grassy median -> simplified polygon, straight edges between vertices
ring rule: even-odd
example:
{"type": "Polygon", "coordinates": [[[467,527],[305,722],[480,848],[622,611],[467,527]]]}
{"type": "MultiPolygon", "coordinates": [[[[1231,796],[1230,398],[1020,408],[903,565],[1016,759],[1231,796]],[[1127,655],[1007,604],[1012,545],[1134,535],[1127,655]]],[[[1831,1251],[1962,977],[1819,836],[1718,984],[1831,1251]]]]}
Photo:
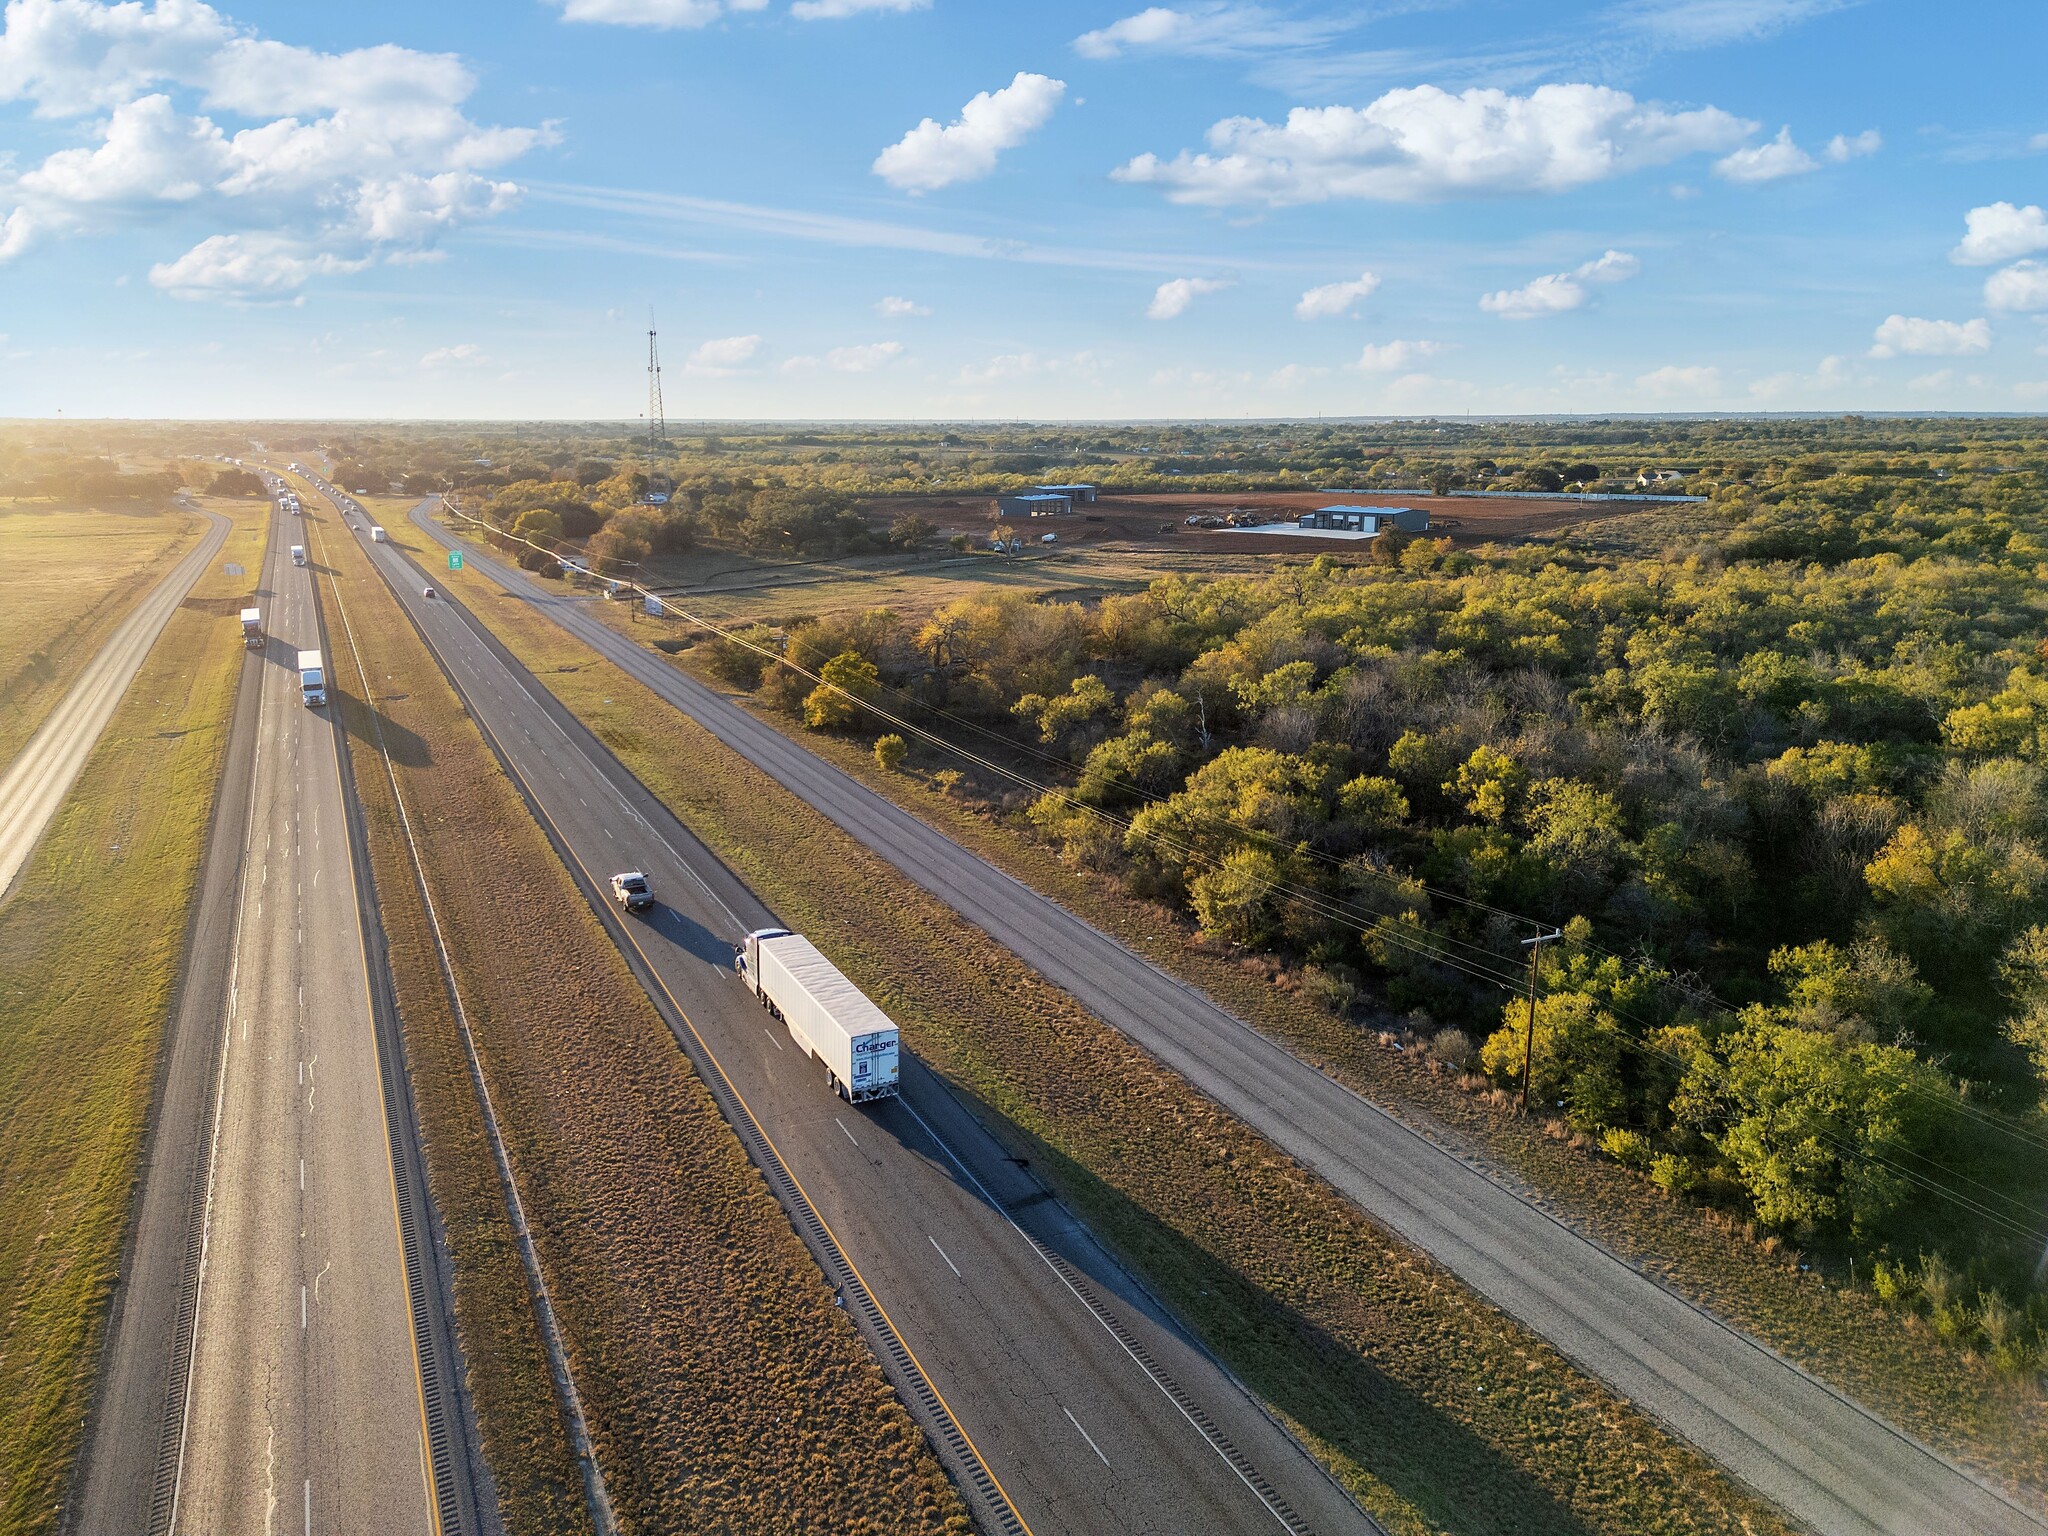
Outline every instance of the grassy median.
{"type": "Polygon", "coordinates": [[[1391,1530],[1475,1533],[1771,1532],[1788,1529],[1778,1515],[1436,1266],[1368,1222],[1328,1186],[1201,1096],[801,801],[486,577],[469,571],[448,577],[501,637],[676,813],[793,925],[811,933],[898,1020],[915,1052],[980,1103],[985,1118],[1039,1169],[1391,1530]]]}
{"type": "Polygon", "coordinates": [[[205,532],[205,520],[172,507],[138,511],[115,511],[0,499],[0,766],[12,760],[114,628],[205,532]]]}
{"type": "MultiPolygon", "coordinates": [[[[943,1471],[642,990],[362,551],[343,536],[322,541],[364,654],[394,762],[613,1503],[627,1529],[705,1532],[965,1532],[968,1520],[943,1471]]],[[[458,1318],[486,1445],[511,1530],[579,1530],[562,1434],[453,1026],[405,865],[366,712],[347,705],[358,785],[368,808],[435,1197],[455,1254],[458,1318]]],[[[338,658],[337,687],[346,696],[362,684],[338,658]]]]}
{"type": "Polygon", "coordinates": [[[164,1027],[172,1001],[244,651],[235,621],[207,610],[245,597],[260,570],[266,507],[249,506],[221,556],[253,574],[228,578],[216,563],[168,622],[0,915],[0,1530],[48,1530],[78,1445],[113,1288],[164,1027]]]}

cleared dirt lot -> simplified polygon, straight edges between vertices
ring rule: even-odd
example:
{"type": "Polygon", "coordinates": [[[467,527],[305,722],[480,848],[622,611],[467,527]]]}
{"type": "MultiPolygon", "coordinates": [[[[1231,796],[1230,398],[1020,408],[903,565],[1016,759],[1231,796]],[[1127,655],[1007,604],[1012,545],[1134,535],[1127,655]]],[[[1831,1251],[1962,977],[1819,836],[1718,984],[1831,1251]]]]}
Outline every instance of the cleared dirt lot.
{"type": "MultiPolygon", "coordinates": [[[[1110,542],[1182,549],[1189,553],[1296,554],[1362,552],[1370,546],[1359,540],[1288,538],[1185,526],[1190,515],[1253,511],[1276,521],[1331,504],[1394,505],[1428,510],[1434,532],[1464,546],[1524,537],[1642,509],[1633,503],[1503,498],[1410,496],[1390,493],[1238,492],[1110,493],[1068,516],[1011,521],[1027,537],[1053,531],[1062,543],[1092,544],[1110,542]]],[[[939,526],[945,536],[959,531],[982,535],[996,522],[996,498],[987,496],[877,498],[864,508],[882,524],[905,512],[917,512],[939,526]]]]}

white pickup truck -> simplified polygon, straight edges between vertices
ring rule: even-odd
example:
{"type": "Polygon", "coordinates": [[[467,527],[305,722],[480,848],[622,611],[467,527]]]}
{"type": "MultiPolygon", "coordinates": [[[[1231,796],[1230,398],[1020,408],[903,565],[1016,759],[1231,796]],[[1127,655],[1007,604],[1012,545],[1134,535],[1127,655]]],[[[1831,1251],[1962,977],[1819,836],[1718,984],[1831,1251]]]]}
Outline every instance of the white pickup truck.
{"type": "Polygon", "coordinates": [[[655,900],[645,874],[638,871],[628,871],[615,874],[609,879],[613,898],[622,908],[630,912],[641,912],[652,908],[655,900]]]}

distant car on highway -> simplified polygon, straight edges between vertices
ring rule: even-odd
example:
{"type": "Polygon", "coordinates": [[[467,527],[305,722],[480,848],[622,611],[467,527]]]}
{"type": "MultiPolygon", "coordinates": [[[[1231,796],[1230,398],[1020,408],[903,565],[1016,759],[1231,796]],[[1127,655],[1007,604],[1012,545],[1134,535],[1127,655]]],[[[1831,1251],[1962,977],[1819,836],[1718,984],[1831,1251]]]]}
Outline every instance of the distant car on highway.
{"type": "Polygon", "coordinates": [[[635,912],[647,910],[654,905],[654,898],[645,874],[636,870],[614,874],[609,881],[613,898],[624,909],[635,912]]]}
{"type": "Polygon", "coordinates": [[[423,597],[429,599],[433,599],[437,596],[435,588],[431,585],[423,586],[423,597]]]}

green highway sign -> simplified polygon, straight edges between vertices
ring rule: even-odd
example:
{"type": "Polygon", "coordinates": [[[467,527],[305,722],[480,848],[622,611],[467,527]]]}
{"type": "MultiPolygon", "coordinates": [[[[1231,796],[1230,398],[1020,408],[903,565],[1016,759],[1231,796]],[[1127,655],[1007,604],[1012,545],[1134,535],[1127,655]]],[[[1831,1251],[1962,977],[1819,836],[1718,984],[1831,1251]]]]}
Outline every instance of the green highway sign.
{"type": "Polygon", "coordinates": [[[461,551],[451,549],[448,554],[448,569],[453,570],[463,570],[463,555],[461,551]]]}

